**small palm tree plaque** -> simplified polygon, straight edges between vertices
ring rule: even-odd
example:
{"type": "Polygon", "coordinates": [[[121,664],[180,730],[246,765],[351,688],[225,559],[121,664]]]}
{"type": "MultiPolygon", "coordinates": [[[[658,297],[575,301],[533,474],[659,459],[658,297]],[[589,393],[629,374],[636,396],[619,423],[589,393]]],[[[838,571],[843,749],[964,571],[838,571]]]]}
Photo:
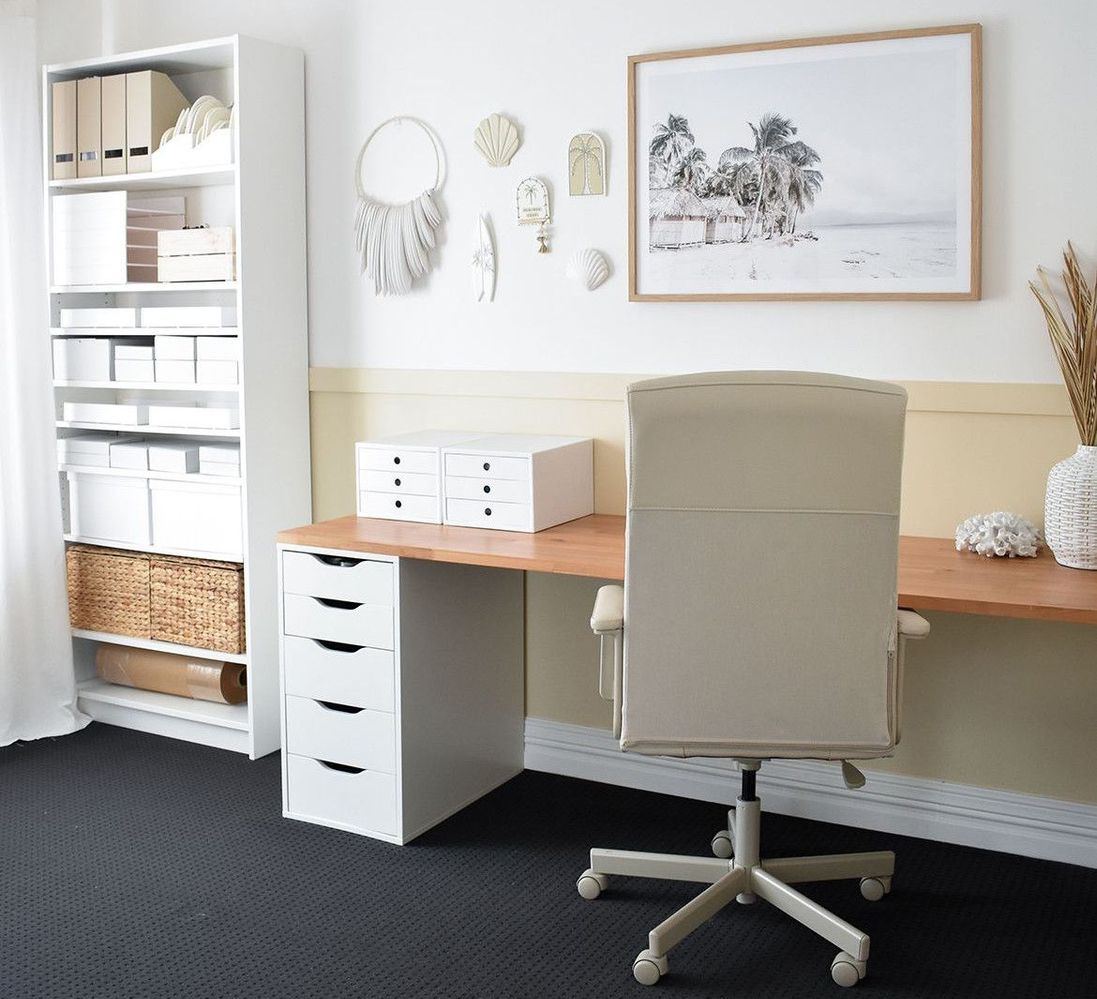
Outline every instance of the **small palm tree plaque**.
{"type": "Polygon", "coordinates": [[[569,143],[568,158],[569,192],[570,196],[605,195],[607,191],[605,170],[606,154],[604,141],[596,133],[586,132],[575,135],[569,143]]]}

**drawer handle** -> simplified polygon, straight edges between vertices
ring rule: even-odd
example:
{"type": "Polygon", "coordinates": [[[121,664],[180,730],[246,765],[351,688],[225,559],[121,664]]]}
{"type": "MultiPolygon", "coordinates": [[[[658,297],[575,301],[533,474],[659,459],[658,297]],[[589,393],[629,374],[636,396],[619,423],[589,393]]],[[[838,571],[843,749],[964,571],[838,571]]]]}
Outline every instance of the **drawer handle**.
{"type": "Polygon", "coordinates": [[[363,606],[363,602],[355,602],[335,599],[331,598],[314,597],[312,598],[325,607],[344,610],[353,610],[363,606]]]}
{"type": "Polygon", "coordinates": [[[492,512],[491,507],[486,507],[488,508],[485,508],[484,512],[486,516],[491,516],[492,512]]]}
{"type": "Polygon", "coordinates": [[[393,458],[393,460],[394,464],[399,465],[401,462],[401,457],[397,456],[393,458]]]}
{"type": "Polygon", "coordinates": [[[488,495],[491,491],[490,485],[485,485],[483,488],[483,492],[488,495]]]}
{"type": "Polygon", "coordinates": [[[358,565],[365,560],[340,556],[309,553],[315,559],[326,565],[334,567],[345,568],[353,567],[358,565]]]}
{"type": "Polygon", "coordinates": [[[397,508],[401,508],[402,506],[402,501],[400,500],[396,500],[395,503],[395,507],[397,508]]]}
{"type": "Polygon", "coordinates": [[[365,710],[364,708],[323,701],[316,701],[316,703],[326,710],[348,714],[358,714],[365,710]]]}
{"type": "Polygon", "coordinates": [[[352,654],[360,651],[365,646],[360,646],[326,640],[312,639],[314,643],[330,651],[347,654],[352,654]]]}
{"type": "Polygon", "coordinates": [[[490,471],[491,466],[489,462],[484,462],[482,467],[484,471],[490,471]]]}
{"type": "Polygon", "coordinates": [[[359,774],[365,771],[365,768],[361,768],[320,760],[315,761],[325,768],[333,771],[351,774],[359,774]]]}
{"type": "Polygon", "coordinates": [[[395,478],[394,481],[394,485],[398,487],[401,486],[401,479],[399,478],[395,478]]]}

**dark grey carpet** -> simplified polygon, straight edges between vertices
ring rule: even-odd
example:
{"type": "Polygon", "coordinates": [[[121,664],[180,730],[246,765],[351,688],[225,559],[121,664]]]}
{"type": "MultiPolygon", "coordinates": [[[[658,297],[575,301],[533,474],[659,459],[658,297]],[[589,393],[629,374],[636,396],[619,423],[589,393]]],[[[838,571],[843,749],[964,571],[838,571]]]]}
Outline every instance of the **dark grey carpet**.
{"type": "MultiPolygon", "coordinates": [[[[763,904],[728,909],[671,953],[671,973],[653,992],[633,982],[629,966],[650,928],[694,893],[693,886],[621,879],[594,904],[579,899],[573,885],[591,845],[703,854],[723,811],[717,806],[533,773],[524,774],[405,848],[280,818],[278,756],[253,763],[232,754],[94,724],[78,735],[0,749],[0,994],[5,999],[150,999],[387,997],[537,999],[541,997],[831,997],[848,994],[829,981],[833,948],[763,904]]],[[[900,856],[895,892],[879,904],[864,902],[853,883],[809,886],[806,891],[873,935],[869,976],[851,995],[882,997],[1091,997],[1097,994],[1097,872],[771,815],[762,822],[765,851],[772,856],[894,847],[900,856]]]]}

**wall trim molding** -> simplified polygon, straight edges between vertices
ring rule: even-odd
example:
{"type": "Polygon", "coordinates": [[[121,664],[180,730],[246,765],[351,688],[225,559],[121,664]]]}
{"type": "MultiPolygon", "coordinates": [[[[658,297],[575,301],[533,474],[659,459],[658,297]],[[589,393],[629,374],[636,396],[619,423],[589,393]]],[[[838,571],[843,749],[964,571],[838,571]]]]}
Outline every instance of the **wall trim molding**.
{"type": "MultiPolygon", "coordinates": [[[[1097,868],[1097,806],[878,771],[866,771],[867,785],[857,792],[845,789],[838,766],[816,761],[781,760],[766,763],[758,778],[765,809],[777,813],[1097,868]]],[[[525,768],[533,770],[730,805],[738,783],[732,761],[703,759],[686,760],[621,753],[610,731],[527,717],[525,725],[525,768]]]]}
{"type": "MultiPolygon", "coordinates": [[[[453,396],[466,397],[579,400],[621,404],[627,384],[651,376],[642,374],[479,371],[314,367],[309,370],[311,392],[409,396],[453,396]]],[[[1069,419],[1070,413],[1065,388],[1059,383],[992,383],[899,381],[909,392],[909,412],[984,414],[1061,417],[1069,419]]]]}

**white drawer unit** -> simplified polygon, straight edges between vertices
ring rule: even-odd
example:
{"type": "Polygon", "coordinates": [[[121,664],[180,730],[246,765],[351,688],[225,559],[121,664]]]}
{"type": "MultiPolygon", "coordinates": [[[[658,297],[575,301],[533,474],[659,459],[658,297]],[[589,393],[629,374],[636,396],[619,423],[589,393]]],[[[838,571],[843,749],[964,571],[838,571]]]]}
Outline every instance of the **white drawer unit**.
{"type": "Polygon", "coordinates": [[[358,494],[358,516],[433,523],[442,523],[442,448],[476,438],[475,433],[460,431],[427,430],[356,443],[356,463],[358,494]]]}
{"type": "Polygon", "coordinates": [[[289,636],[284,641],[285,695],[391,712],[395,709],[395,680],[394,651],[289,636]]]}
{"type": "Polygon", "coordinates": [[[393,649],[393,611],[392,606],[285,593],[283,599],[285,634],[352,645],[361,645],[384,649],[393,649]]]}
{"type": "Polygon", "coordinates": [[[434,563],[367,552],[280,545],[283,815],[403,844],[521,771],[523,763],[524,659],[522,572],[472,566],[434,563]]]}
{"type": "Polygon", "coordinates": [[[481,527],[534,533],[593,513],[593,444],[592,439],[544,435],[498,434],[443,448],[444,523],[456,526],[481,527]]]}
{"type": "Polygon", "coordinates": [[[286,702],[287,752],[339,764],[388,773],[395,773],[395,731],[392,713],[287,695],[286,702]]]}

